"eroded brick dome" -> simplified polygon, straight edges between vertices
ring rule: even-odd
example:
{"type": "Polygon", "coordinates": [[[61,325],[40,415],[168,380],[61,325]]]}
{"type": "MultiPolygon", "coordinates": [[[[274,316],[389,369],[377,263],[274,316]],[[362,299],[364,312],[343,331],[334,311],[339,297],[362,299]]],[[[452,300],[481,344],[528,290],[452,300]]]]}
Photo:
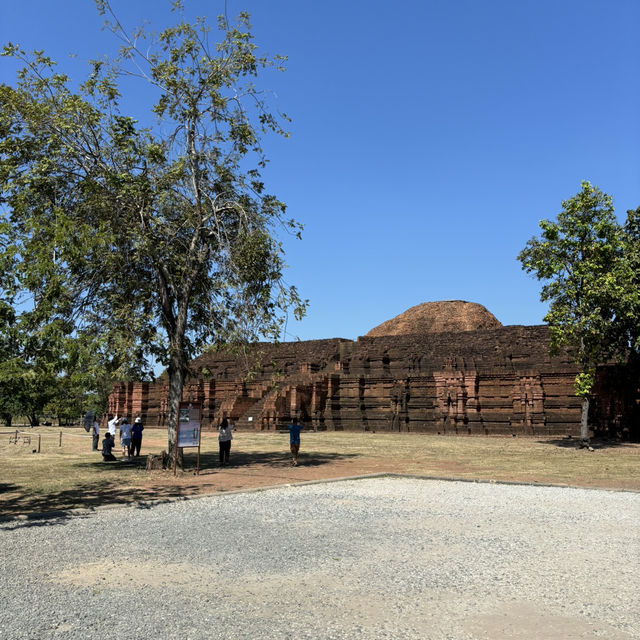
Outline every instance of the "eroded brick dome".
{"type": "Polygon", "coordinates": [[[502,326],[495,316],[480,304],[458,300],[450,301],[426,302],[412,307],[403,313],[371,329],[365,336],[375,337],[395,335],[473,331],[481,329],[494,329],[502,326]]]}

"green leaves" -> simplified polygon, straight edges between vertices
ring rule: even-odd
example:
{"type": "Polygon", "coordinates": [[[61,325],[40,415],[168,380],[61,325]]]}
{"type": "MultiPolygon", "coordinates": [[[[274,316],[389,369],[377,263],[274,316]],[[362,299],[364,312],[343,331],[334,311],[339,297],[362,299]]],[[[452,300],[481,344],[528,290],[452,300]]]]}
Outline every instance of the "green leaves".
{"type": "Polygon", "coordinates": [[[579,193],[562,203],[563,208],[555,221],[543,220],[540,224],[542,233],[540,238],[532,238],[518,256],[524,269],[544,282],[540,293],[541,300],[549,302],[549,310],[544,319],[549,324],[551,336],[551,351],[556,352],[562,347],[569,347],[581,369],[575,380],[576,395],[583,399],[581,434],[583,441],[588,439],[587,424],[590,392],[594,383],[596,366],[614,358],[637,366],[640,362],[640,293],[639,211],[628,212],[627,223],[621,228],[614,214],[612,198],[584,180],[579,193]]]}
{"type": "Polygon", "coordinates": [[[629,349],[634,365],[638,366],[640,358],[640,207],[634,210],[629,210],[622,232],[624,259],[618,266],[615,276],[615,294],[617,302],[617,323],[619,341],[629,349]]]}
{"type": "Polygon", "coordinates": [[[576,396],[583,398],[588,398],[595,381],[595,369],[588,370],[590,371],[580,373],[576,376],[574,384],[576,396]]]}
{"type": "Polygon", "coordinates": [[[596,365],[615,355],[625,354],[628,343],[621,335],[621,322],[624,316],[630,314],[621,305],[630,286],[628,242],[614,214],[612,198],[584,180],[579,193],[562,203],[563,208],[555,221],[543,220],[540,224],[541,238],[532,238],[518,256],[524,269],[544,282],[540,296],[542,301],[550,302],[549,310],[544,319],[550,326],[552,349],[556,351],[563,346],[571,347],[583,371],[576,379],[576,394],[587,398],[593,383],[593,371],[596,365]]]}
{"type": "MultiPolygon", "coordinates": [[[[141,28],[129,34],[114,14],[107,0],[96,0],[97,11],[108,19],[105,24],[124,44],[116,58],[93,61],[86,81],[73,90],[68,79],[42,51],[28,55],[15,45],[6,46],[3,54],[21,59],[25,64],[14,87],[0,86],[0,192],[7,209],[6,247],[11,247],[5,258],[16,281],[6,280],[7,304],[12,305],[11,287],[24,290],[34,300],[32,313],[40,328],[67,322],[72,338],[92,349],[104,375],[143,376],[150,356],[168,365],[172,382],[171,403],[177,402],[189,358],[208,344],[278,336],[290,308],[298,318],[306,307],[295,288],[284,283],[282,251],[273,231],[280,227],[299,233],[299,224],[284,218],[285,204],[266,190],[260,174],[266,163],[261,137],[264,133],[286,135],[282,125],[288,120],[269,106],[269,95],[252,84],[261,70],[282,64],[283,59],[260,56],[252,37],[248,14],[241,13],[234,26],[220,21],[220,43],[210,48],[207,20],[185,22],[180,1],[174,4],[180,21],[154,35],[141,28]],[[137,79],[140,96],[147,98],[151,125],[145,128],[120,109],[121,78],[137,79]]],[[[66,359],[74,371],[79,360],[66,359]]]]}
{"type": "Polygon", "coordinates": [[[620,229],[615,217],[611,198],[587,182],[582,182],[580,193],[563,203],[563,208],[555,222],[544,220],[540,223],[542,238],[532,238],[518,257],[526,271],[545,281],[541,293],[541,300],[551,302],[549,312],[545,319],[553,329],[554,345],[575,344],[577,334],[582,340],[580,359],[589,361],[608,347],[607,326],[615,316],[614,303],[615,285],[614,268],[622,253],[620,229]]]}

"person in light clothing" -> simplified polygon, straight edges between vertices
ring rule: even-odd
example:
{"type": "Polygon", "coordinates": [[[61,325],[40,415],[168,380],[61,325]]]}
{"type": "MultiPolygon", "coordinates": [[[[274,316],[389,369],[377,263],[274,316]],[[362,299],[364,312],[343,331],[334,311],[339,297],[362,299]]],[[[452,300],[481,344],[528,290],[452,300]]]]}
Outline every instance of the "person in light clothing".
{"type": "Polygon", "coordinates": [[[132,455],[131,448],[131,424],[129,424],[127,418],[123,417],[120,424],[120,441],[123,451],[123,455],[128,455],[129,459],[132,455]]]}
{"type": "Polygon", "coordinates": [[[107,425],[107,429],[111,436],[112,441],[115,442],[116,431],[120,420],[117,413],[113,418],[109,420],[107,425]]]}
{"type": "Polygon", "coordinates": [[[219,427],[219,456],[220,466],[224,466],[229,463],[230,450],[231,446],[231,441],[233,437],[232,432],[234,427],[232,422],[229,422],[225,415],[222,420],[219,427]]]}

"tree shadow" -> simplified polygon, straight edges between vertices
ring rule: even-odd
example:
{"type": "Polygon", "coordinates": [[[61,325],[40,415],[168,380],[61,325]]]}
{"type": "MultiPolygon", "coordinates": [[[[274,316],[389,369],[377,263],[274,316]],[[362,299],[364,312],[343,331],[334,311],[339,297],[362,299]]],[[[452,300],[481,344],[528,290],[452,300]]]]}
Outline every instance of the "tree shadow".
{"type": "MultiPolygon", "coordinates": [[[[291,455],[288,451],[276,452],[255,452],[249,453],[241,451],[235,452],[231,450],[229,466],[239,468],[249,466],[261,466],[272,469],[291,466],[291,455]]],[[[309,466],[316,467],[339,461],[357,458],[360,454],[324,453],[306,453],[302,450],[299,455],[299,466],[309,466]]],[[[219,461],[219,454],[214,451],[200,454],[200,469],[211,469],[220,468],[219,461]]],[[[184,468],[188,470],[196,467],[196,454],[190,453],[184,455],[184,468]]]]}
{"type": "Polygon", "coordinates": [[[184,498],[197,492],[198,485],[194,484],[185,485],[157,486],[146,488],[127,488],[125,493],[120,485],[114,481],[105,482],[98,481],[81,486],[50,493],[45,495],[33,492],[24,492],[17,496],[2,501],[1,506],[4,523],[0,521],[0,529],[12,529],[24,527],[45,526],[62,523],[71,518],[85,517],[89,514],[73,512],[78,509],[86,509],[91,510],[105,505],[114,506],[119,505],[124,506],[135,503],[138,508],[148,508],[154,505],[175,500],[177,498],[184,498]],[[19,520],[11,519],[21,515],[19,520]]]}
{"type": "MultiPolygon", "coordinates": [[[[202,485],[196,482],[185,484],[183,474],[180,483],[166,485],[161,483],[148,487],[127,487],[125,491],[117,480],[113,479],[113,471],[135,468],[142,470],[146,469],[146,456],[141,456],[130,461],[124,460],[108,463],[100,461],[82,462],[75,464],[75,468],[89,468],[98,476],[95,481],[83,485],[46,494],[30,491],[14,484],[0,484],[0,493],[16,492],[15,496],[5,498],[0,503],[0,530],[25,527],[46,526],[63,523],[71,518],[88,516],[73,510],[82,509],[92,510],[98,507],[134,504],[138,509],[148,509],[163,503],[198,494],[202,485]],[[107,472],[111,475],[108,479],[100,479],[100,475],[107,472]]],[[[232,451],[229,467],[238,472],[244,467],[274,469],[290,467],[291,459],[287,452],[261,452],[249,453],[232,451]]],[[[358,454],[315,453],[299,455],[299,467],[317,467],[334,462],[358,457],[358,454]]],[[[220,470],[218,452],[208,452],[200,455],[200,470],[205,473],[209,470],[220,470]]],[[[189,453],[184,456],[183,470],[186,475],[196,470],[196,453],[189,453]]],[[[162,476],[163,480],[172,476],[168,469],[162,476]]]]}
{"type": "MultiPolygon", "coordinates": [[[[611,449],[636,448],[638,445],[631,442],[597,438],[592,438],[590,441],[590,445],[594,450],[611,449]]],[[[546,444],[566,449],[580,449],[581,447],[579,438],[567,437],[562,438],[540,440],[536,441],[541,444],[546,444]]]]}

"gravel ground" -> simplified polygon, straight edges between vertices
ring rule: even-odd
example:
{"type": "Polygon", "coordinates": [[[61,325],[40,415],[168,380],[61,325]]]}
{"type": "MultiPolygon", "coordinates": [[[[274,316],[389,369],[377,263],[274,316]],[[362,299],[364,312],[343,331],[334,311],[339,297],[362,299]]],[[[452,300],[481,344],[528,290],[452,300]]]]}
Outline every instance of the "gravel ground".
{"type": "Polygon", "coordinates": [[[0,523],[0,547],[2,551],[0,639],[187,639],[384,638],[456,640],[485,639],[640,639],[640,494],[587,490],[390,478],[378,478],[302,486],[288,486],[261,492],[216,496],[143,508],[107,510],[80,517],[0,523]]]}

